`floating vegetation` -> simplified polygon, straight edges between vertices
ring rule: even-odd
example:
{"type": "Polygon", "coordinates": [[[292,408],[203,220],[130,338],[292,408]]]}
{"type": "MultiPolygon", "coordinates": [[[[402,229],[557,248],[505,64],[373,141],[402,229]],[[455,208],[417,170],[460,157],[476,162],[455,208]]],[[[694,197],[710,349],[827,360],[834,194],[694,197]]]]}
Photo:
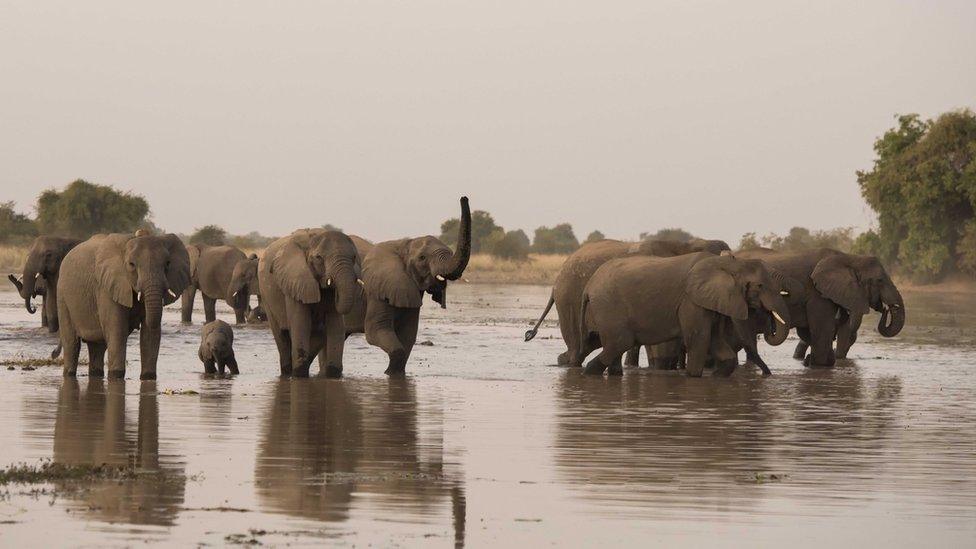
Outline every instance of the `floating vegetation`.
{"type": "Polygon", "coordinates": [[[125,480],[135,478],[136,472],[132,466],[101,464],[97,465],[87,464],[66,464],[49,461],[44,461],[38,464],[19,463],[0,469],[0,485],[17,484],[31,484],[61,482],[86,482],[104,480],[125,480]]]}
{"type": "Polygon", "coordinates": [[[198,391],[187,389],[166,389],[158,393],[161,395],[186,395],[190,396],[195,395],[199,395],[198,391]]]}

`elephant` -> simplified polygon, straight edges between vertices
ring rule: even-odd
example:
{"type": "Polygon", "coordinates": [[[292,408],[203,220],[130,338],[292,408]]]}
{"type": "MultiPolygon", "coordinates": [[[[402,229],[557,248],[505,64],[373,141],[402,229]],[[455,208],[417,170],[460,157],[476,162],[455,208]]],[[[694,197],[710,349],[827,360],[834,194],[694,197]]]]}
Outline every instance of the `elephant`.
{"type": "MultiPolygon", "coordinates": [[[[578,317],[583,289],[600,266],[612,259],[631,256],[673,257],[698,252],[706,252],[716,255],[731,248],[722,240],[708,240],[696,239],[686,242],[667,240],[647,239],[637,243],[630,243],[617,240],[606,239],[585,244],[567,258],[557,275],[550,298],[544,311],[534,327],[525,333],[525,342],[535,338],[539,328],[555,303],[557,309],[559,325],[567,350],[556,359],[559,364],[582,366],[571,362],[580,346],[577,339],[578,317]]],[[[652,366],[669,368],[676,366],[680,350],[672,342],[647,350],[648,359],[652,366]]],[[[627,352],[627,364],[636,366],[638,347],[627,352]]]]}
{"type": "Polygon", "coordinates": [[[36,238],[30,246],[20,281],[13,275],[8,276],[24,300],[27,312],[34,314],[36,310],[31,303],[31,297],[42,296],[42,327],[47,327],[50,333],[57,332],[59,326],[57,312],[57,286],[60,266],[66,254],[81,242],[77,239],[43,235],[36,238]]]}
{"type": "Polygon", "coordinates": [[[89,355],[89,376],[103,376],[107,351],[109,377],[124,378],[126,362],[126,340],[135,328],[140,327],[141,380],[155,379],[157,361],[160,344],[162,311],[164,306],[175,301],[190,283],[190,260],[185,247],[176,235],[97,234],[69,251],[62,262],[58,284],[58,316],[60,323],[60,338],[64,353],[63,375],[70,378],[76,375],[81,340],[87,344],[89,355]]]}
{"type": "Polygon", "coordinates": [[[215,374],[218,367],[221,374],[225,373],[225,368],[229,368],[231,374],[239,374],[239,370],[233,349],[233,330],[231,326],[222,320],[215,320],[204,325],[202,329],[201,343],[198,353],[199,359],[203,362],[206,374],[215,374]]]}
{"type": "Polygon", "coordinates": [[[801,340],[794,357],[803,360],[805,366],[833,366],[837,355],[832,348],[834,339],[838,337],[838,348],[845,356],[854,340],[862,317],[871,308],[882,313],[877,329],[883,337],[894,337],[902,330],[905,320],[905,309],[902,297],[877,257],[850,254],[827,248],[818,248],[799,252],[779,252],[767,249],[757,249],[737,252],[738,257],[760,259],[767,265],[798,281],[804,288],[804,299],[790,307],[792,322],[801,340]],[[808,345],[811,352],[805,357],[808,345]]]}
{"type": "Polygon", "coordinates": [[[585,374],[601,374],[609,368],[611,376],[623,373],[619,361],[622,354],[635,345],[658,344],[673,340],[681,340],[687,351],[686,373],[691,377],[700,377],[706,361],[711,357],[717,362],[717,373],[729,375],[737,364],[734,353],[723,335],[724,326],[729,322],[746,344],[747,357],[769,375],[769,370],[756,351],[754,337],[749,337],[748,315],[770,315],[775,319],[777,336],[789,326],[789,312],[776,284],[761,261],[737,259],[729,255],[718,256],[700,252],[669,258],[634,256],[609,260],[596,271],[584,289],[579,316],[579,340],[581,344],[576,360],[579,364],[595,349],[602,347],[602,351],[586,365],[585,374]]]}
{"type": "Polygon", "coordinates": [[[248,312],[246,320],[248,324],[254,324],[268,321],[267,320],[267,316],[262,306],[259,304],[248,312]]]}
{"type": "Polygon", "coordinates": [[[392,376],[405,376],[405,367],[416,340],[420,312],[424,293],[430,293],[435,302],[446,308],[447,282],[461,278],[470,256],[471,242],[471,216],[467,197],[460,197],[461,217],[458,232],[458,243],[456,252],[432,235],[384,242],[374,245],[359,237],[354,237],[362,258],[365,303],[344,318],[347,334],[364,333],[368,343],[384,350],[390,359],[385,374],[392,376]]]}
{"type": "Polygon", "coordinates": [[[362,268],[357,249],[350,237],[338,231],[319,229],[301,229],[271,243],[259,261],[258,278],[263,307],[278,350],[281,376],[308,377],[311,361],[322,350],[325,354],[320,362],[320,374],[330,377],[341,377],[343,368],[342,359],[346,331],[342,316],[352,311],[356,304],[362,302],[361,275],[362,268]]]}
{"type": "Polygon", "coordinates": [[[215,305],[217,300],[222,299],[234,310],[237,324],[245,324],[250,296],[257,294],[260,303],[258,276],[258,257],[254,254],[248,256],[234,246],[210,246],[202,244],[186,245],[191,262],[191,286],[184,291],[181,302],[182,310],[182,322],[189,325],[192,321],[192,312],[196,292],[199,288],[203,298],[206,323],[216,320],[215,305]]]}

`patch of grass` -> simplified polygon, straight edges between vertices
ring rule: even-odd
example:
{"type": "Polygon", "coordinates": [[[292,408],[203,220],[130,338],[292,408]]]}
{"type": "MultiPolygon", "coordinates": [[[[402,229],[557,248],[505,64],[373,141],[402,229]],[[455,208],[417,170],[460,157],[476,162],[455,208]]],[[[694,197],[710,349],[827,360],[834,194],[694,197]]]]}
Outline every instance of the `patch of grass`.
{"type": "Polygon", "coordinates": [[[97,465],[82,464],[76,465],[70,465],[48,461],[44,461],[36,465],[21,463],[12,465],[0,470],[0,485],[17,484],[31,484],[61,482],[87,482],[105,480],[125,480],[135,478],[136,474],[135,469],[128,466],[103,464],[97,465]]]}
{"type": "MultiPolygon", "coordinates": [[[[8,273],[20,274],[23,270],[24,263],[28,252],[28,246],[0,245],[0,270],[4,275],[4,279],[8,273]]],[[[7,281],[3,281],[4,284],[9,285],[12,290],[13,286],[7,281]]]]}
{"type": "MultiPolygon", "coordinates": [[[[0,359],[0,365],[5,366],[37,367],[46,366],[63,366],[63,358],[54,358],[46,357],[42,358],[18,356],[15,357],[0,359]]],[[[79,364],[87,364],[87,362],[79,361],[79,364]]]]}
{"type": "Polygon", "coordinates": [[[496,258],[487,254],[476,254],[471,256],[468,266],[464,273],[463,278],[472,283],[504,283],[527,284],[540,284],[551,285],[568,255],[530,254],[527,261],[520,261],[496,258]]]}

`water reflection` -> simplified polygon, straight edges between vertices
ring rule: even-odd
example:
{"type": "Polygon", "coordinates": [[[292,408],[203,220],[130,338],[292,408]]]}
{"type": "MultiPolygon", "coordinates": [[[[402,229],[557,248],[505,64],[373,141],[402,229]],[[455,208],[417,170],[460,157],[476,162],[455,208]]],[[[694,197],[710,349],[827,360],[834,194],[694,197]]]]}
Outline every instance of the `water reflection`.
{"type": "Polygon", "coordinates": [[[423,408],[419,405],[414,384],[410,379],[374,380],[281,379],[277,383],[260,441],[255,475],[259,501],[272,511],[332,522],[347,520],[354,509],[369,508],[384,519],[396,522],[421,519],[430,522],[439,517],[443,504],[449,501],[456,545],[464,545],[466,503],[461,478],[445,460],[439,406],[428,400],[423,408]]]}
{"type": "Polygon", "coordinates": [[[135,468],[137,476],[134,480],[101,482],[82,490],[65,490],[64,494],[80,503],[76,506],[89,517],[110,522],[165,526],[172,525],[183,504],[186,480],[182,464],[162,463],[159,454],[159,411],[155,381],[139,382],[137,416],[133,419],[127,405],[126,384],[123,380],[87,379],[85,391],[81,390],[78,379],[65,378],[59,391],[54,433],[53,461],[57,463],[125,466],[135,468]]]}

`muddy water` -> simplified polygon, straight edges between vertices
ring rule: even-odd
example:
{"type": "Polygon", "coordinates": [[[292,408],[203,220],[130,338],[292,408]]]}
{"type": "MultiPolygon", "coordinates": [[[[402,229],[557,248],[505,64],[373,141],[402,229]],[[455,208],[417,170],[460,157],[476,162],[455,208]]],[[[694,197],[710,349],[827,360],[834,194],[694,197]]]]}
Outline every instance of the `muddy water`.
{"type": "MultiPolygon", "coordinates": [[[[588,378],[552,365],[562,346],[555,323],[548,323],[534,342],[522,343],[522,333],[546,303],[547,287],[460,285],[451,291],[452,308],[424,307],[420,338],[404,381],[384,377],[385,355],[358,337],[348,341],[345,380],[278,380],[275,345],[265,327],[239,327],[235,344],[242,374],[234,379],[205,378],[196,355],[202,310],[194,327],[180,327],[178,309],[166,309],[158,382],[139,382],[137,337],[129,339],[129,380],[111,382],[93,379],[62,380],[58,366],[0,371],[0,465],[46,459],[67,463],[134,465],[140,473],[134,480],[102,482],[79,489],[67,484],[5,487],[0,502],[0,544],[43,545],[221,544],[254,539],[264,544],[495,546],[500,544],[750,546],[896,545],[972,546],[976,540],[976,297],[908,293],[909,324],[897,339],[883,340],[866,325],[848,360],[829,370],[806,370],[790,358],[795,339],[777,348],[761,348],[775,375],[767,379],[742,368],[731,379],[688,379],[675,373],[628,369],[622,379],[588,378]]],[[[54,343],[23,310],[13,292],[0,292],[0,358],[45,355],[54,343]]]]}

